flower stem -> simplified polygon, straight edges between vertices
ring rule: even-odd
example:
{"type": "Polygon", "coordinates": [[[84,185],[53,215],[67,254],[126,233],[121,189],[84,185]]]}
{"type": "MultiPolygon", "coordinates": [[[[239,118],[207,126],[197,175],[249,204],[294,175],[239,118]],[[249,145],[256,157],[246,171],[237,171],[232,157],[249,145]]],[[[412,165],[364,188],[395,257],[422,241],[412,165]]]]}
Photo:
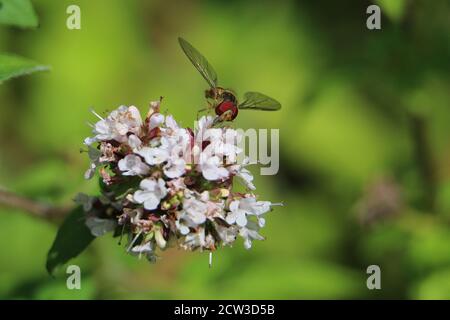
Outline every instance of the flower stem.
{"type": "Polygon", "coordinates": [[[61,207],[56,207],[33,200],[19,195],[13,192],[9,191],[4,188],[0,186],[0,206],[3,206],[22,210],[36,217],[46,220],[53,221],[60,220],[69,210],[69,208],[61,207]]]}
{"type": "Polygon", "coordinates": [[[437,184],[435,167],[434,164],[431,147],[429,143],[428,131],[426,120],[422,117],[415,115],[410,115],[411,123],[412,136],[414,144],[414,149],[416,160],[418,164],[423,185],[424,195],[424,201],[427,209],[431,212],[433,212],[435,208],[435,200],[437,184]]]}

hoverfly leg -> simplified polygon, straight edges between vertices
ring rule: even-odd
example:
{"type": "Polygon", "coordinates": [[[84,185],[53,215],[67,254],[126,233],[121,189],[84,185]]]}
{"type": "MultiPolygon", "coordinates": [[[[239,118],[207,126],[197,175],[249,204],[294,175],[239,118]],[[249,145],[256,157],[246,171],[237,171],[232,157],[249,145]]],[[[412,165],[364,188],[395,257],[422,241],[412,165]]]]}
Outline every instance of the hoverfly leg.
{"type": "Polygon", "coordinates": [[[213,127],[218,124],[223,122],[225,120],[221,117],[223,116],[218,116],[213,120],[212,127],[213,127]]]}
{"type": "Polygon", "coordinates": [[[210,108],[202,108],[201,110],[200,108],[197,112],[197,122],[199,118],[199,114],[206,111],[209,111],[210,108]]]}

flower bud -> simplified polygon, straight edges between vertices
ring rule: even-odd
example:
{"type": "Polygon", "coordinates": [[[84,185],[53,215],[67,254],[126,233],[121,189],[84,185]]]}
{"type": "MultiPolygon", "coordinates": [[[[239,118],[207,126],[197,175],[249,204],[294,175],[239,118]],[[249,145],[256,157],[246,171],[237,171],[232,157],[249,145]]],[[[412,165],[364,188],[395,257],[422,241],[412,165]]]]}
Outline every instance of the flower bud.
{"type": "Polygon", "coordinates": [[[164,210],[168,210],[170,209],[172,205],[167,201],[163,201],[161,204],[161,209],[164,210]]]}
{"type": "Polygon", "coordinates": [[[176,208],[179,204],[180,205],[181,202],[180,201],[177,197],[172,197],[169,201],[170,204],[172,208],[176,208]]]}
{"type": "Polygon", "coordinates": [[[228,197],[230,193],[229,189],[221,188],[220,191],[220,197],[225,198],[227,198],[228,197]]]}
{"type": "Polygon", "coordinates": [[[155,239],[156,242],[158,246],[162,249],[164,249],[165,248],[167,243],[163,236],[162,231],[159,227],[154,233],[155,239]]]}
{"type": "Polygon", "coordinates": [[[147,242],[153,239],[154,235],[154,232],[149,232],[149,234],[148,232],[144,238],[144,242],[147,242]]]}

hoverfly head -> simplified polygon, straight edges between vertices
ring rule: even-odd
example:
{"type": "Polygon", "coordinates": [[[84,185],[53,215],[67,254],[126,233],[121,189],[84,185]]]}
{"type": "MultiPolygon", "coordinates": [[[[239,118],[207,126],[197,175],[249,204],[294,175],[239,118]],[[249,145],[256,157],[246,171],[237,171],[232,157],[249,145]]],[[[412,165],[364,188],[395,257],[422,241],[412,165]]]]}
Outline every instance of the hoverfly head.
{"type": "Polygon", "coordinates": [[[205,98],[210,99],[216,99],[217,94],[216,92],[216,88],[210,88],[206,90],[205,91],[205,98]]]}

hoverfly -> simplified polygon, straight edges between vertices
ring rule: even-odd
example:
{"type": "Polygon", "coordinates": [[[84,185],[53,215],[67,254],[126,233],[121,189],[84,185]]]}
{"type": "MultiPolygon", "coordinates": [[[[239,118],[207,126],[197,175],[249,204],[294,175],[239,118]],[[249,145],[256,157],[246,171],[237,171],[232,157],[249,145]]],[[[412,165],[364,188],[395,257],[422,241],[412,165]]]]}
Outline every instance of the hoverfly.
{"type": "Polygon", "coordinates": [[[258,92],[246,92],[244,95],[244,102],[238,103],[235,93],[232,91],[218,86],[218,78],[216,72],[203,55],[188,42],[184,38],[178,37],[179,43],[183,51],[194,66],[200,73],[210,86],[210,88],[205,91],[205,96],[212,104],[210,102],[210,108],[214,108],[215,112],[219,117],[219,121],[230,121],[236,118],[238,111],[242,109],[254,110],[275,111],[281,109],[281,104],[276,100],[268,96],[258,92]]]}

